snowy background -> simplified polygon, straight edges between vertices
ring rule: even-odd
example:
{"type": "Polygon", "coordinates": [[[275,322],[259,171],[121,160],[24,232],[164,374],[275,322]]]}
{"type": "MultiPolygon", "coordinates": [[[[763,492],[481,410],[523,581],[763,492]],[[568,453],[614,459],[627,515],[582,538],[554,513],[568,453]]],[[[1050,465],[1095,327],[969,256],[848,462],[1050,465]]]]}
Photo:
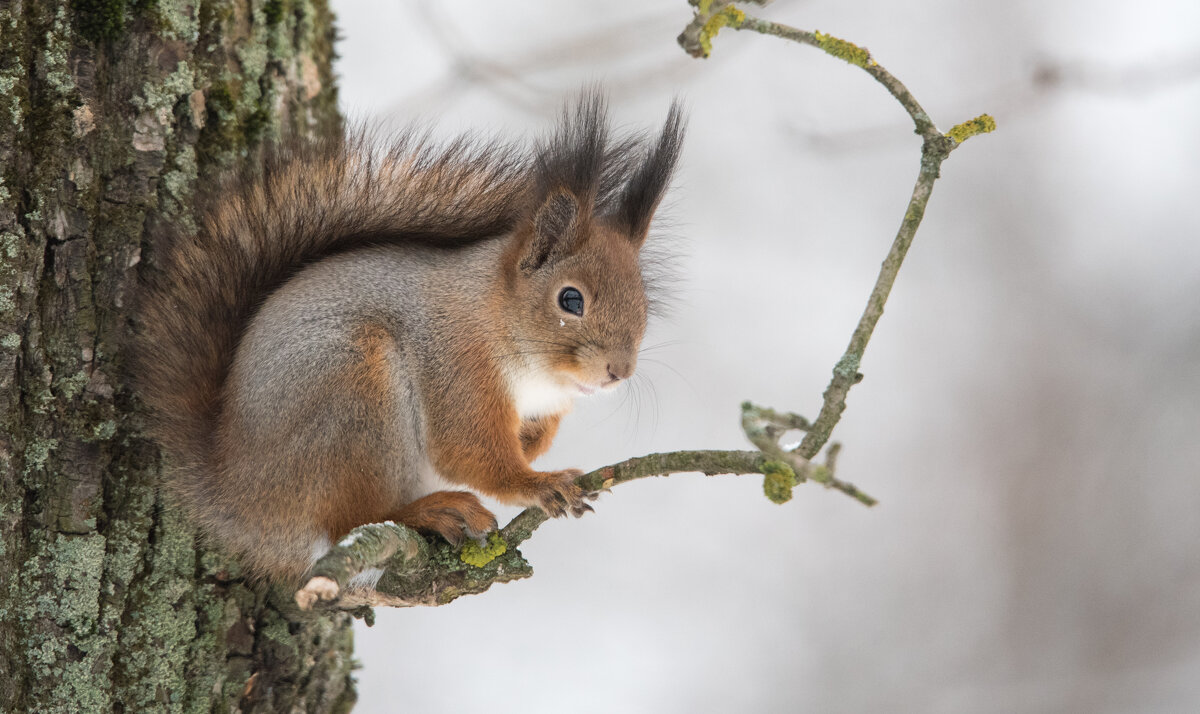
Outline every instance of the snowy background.
{"type": "MultiPolygon", "coordinates": [[[[1200,701],[1200,156],[1200,5],[1191,0],[1014,2],[783,0],[752,13],[863,44],[912,90],[942,129],[986,111],[997,117],[999,132],[971,140],[947,161],[921,228],[834,438],[845,443],[839,474],[882,501],[874,510],[808,483],[783,507],[763,498],[760,478],[680,476],[626,485],[599,500],[594,516],[549,523],[523,549],[538,575],[438,609],[379,610],[377,626],[357,632],[361,712],[1128,712],[1193,712],[1200,701]]],[[[445,137],[467,129],[531,137],[546,129],[563,100],[587,81],[603,81],[620,126],[656,129],[677,94],[690,108],[689,137],[667,214],[683,255],[676,314],[652,327],[637,389],[580,406],[540,466],[591,468],[648,452],[692,448],[747,448],[738,428],[738,404],[745,399],[813,416],[900,219],[916,173],[919,143],[900,107],[865,73],[809,47],[726,29],[708,61],[687,58],[674,41],[692,14],[684,0],[360,2],[337,0],[342,109],[359,120],[430,123],[445,137]]]]}

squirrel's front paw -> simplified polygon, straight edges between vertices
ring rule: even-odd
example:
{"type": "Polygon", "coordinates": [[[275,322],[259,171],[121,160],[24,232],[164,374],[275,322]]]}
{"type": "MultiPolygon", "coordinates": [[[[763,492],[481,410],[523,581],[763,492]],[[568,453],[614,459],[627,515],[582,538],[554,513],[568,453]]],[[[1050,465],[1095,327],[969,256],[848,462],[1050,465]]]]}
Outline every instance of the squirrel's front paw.
{"type": "Polygon", "coordinates": [[[577,517],[593,510],[584,500],[595,500],[597,494],[584,490],[575,483],[576,479],[584,473],[578,469],[569,469],[541,474],[545,479],[537,498],[539,506],[551,517],[560,517],[568,512],[577,517]]]}

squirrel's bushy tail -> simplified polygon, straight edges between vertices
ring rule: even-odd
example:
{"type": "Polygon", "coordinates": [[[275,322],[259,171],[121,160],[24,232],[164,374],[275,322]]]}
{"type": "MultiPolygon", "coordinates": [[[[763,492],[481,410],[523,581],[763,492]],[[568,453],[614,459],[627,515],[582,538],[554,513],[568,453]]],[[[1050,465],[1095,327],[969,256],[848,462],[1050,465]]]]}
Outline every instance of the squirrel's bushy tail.
{"type": "Polygon", "coordinates": [[[221,391],[242,332],[263,299],[304,266],[327,256],[363,246],[400,240],[459,246],[508,231],[524,205],[530,179],[528,152],[509,146],[460,140],[444,146],[435,146],[418,134],[411,133],[394,142],[388,151],[378,151],[366,135],[295,143],[276,150],[258,169],[228,179],[201,200],[196,233],[169,235],[156,246],[156,268],[141,302],[142,329],[135,356],[135,374],[141,395],[151,412],[150,431],[170,456],[168,485],[193,513],[204,516],[206,474],[221,404],[221,391]]]}

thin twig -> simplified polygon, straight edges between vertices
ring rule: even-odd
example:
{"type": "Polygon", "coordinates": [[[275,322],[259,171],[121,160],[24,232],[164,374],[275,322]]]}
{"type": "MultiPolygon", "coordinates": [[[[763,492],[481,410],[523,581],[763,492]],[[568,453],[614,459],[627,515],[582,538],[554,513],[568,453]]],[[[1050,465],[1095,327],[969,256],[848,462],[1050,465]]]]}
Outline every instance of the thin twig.
{"type": "Polygon", "coordinates": [[[835,365],[831,381],[823,395],[823,402],[819,415],[805,434],[797,453],[808,460],[815,457],[828,441],[845,408],[849,389],[863,378],[859,369],[866,347],[880,318],[896,277],[922,219],[942,163],[957,146],[975,134],[991,132],[996,125],[990,116],[984,115],[958,125],[945,134],[940,131],[907,87],[875,60],[866,48],[818,31],[808,31],[748,16],[730,0],[696,0],[697,11],[693,20],[679,37],[680,44],[693,56],[708,57],[713,37],[725,26],[779,37],[818,48],[862,69],[885,87],[911,117],[917,134],[923,138],[919,172],[906,212],[857,326],[844,353],[835,365]]]}
{"type": "MultiPolygon", "coordinates": [[[[593,492],[608,490],[617,485],[648,477],[665,476],[681,473],[700,473],[710,476],[722,474],[740,475],[764,473],[770,458],[760,451],[727,451],[707,450],[658,453],[629,459],[620,463],[600,468],[579,477],[576,481],[583,489],[593,492]]],[[[533,507],[522,512],[500,531],[507,544],[516,545],[526,541],[538,527],[550,518],[539,508],[533,507]]]]}

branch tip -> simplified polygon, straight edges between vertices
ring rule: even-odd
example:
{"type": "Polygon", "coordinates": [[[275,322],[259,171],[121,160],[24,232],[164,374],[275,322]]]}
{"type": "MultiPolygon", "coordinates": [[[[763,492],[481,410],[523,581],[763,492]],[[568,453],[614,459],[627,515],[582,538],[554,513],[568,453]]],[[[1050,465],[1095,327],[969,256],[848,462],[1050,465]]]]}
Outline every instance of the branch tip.
{"type": "Polygon", "coordinates": [[[959,144],[974,136],[989,133],[993,131],[997,128],[996,122],[994,118],[988,114],[982,114],[975,118],[961,123],[953,127],[945,135],[959,144]]]}
{"type": "MultiPolygon", "coordinates": [[[[699,32],[698,40],[702,56],[707,57],[711,54],[713,38],[717,35],[721,28],[728,26],[737,29],[745,22],[745,13],[732,5],[726,5],[717,12],[709,16],[699,32]]],[[[702,0],[700,6],[701,15],[706,14],[705,5],[711,6],[712,0],[702,0]]]]}

